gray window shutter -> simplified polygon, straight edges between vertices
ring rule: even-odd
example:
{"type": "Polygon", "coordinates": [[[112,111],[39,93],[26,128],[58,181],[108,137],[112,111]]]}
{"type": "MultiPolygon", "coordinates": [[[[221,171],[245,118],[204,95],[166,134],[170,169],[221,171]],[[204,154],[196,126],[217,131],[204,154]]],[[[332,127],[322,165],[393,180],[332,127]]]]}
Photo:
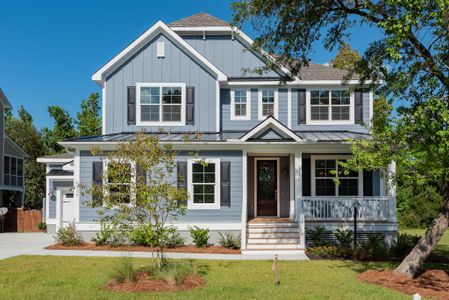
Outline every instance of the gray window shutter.
{"type": "Polygon", "coordinates": [[[363,94],[361,90],[357,90],[354,94],[355,102],[355,117],[354,115],[355,124],[361,124],[363,121],[363,98],[362,100],[363,94]]]}
{"type": "Polygon", "coordinates": [[[364,170],[363,173],[363,195],[366,196],[373,196],[373,173],[372,171],[364,170]]]}
{"type": "Polygon", "coordinates": [[[143,178],[143,184],[147,184],[147,178],[145,170],[141,167],[139,166],[138,165],[136,169],[137,177],[140,178],[138,179],[143,178]]]}
{"type": "Polygon", "coordinates": [[[308,156],[307,158],[303,157],[302,160],[302,174],[303,196],[311,196],[311,160],[308,156]]]}
{"type": "Polygon", "coordinates": [[[226,206],[230,207],[231,203],[230,194],[230,175],[231,163],[228,161],[222,161],[221,164],[221,171],[220,175],[221,181],[221,193],[220,197],[221,201],[221,206],[226,206]]]}
{"type": "Polygon", "coordinates": [[[305,124],[306,122],[306,90],[302,89],[300,90],[298,90],[298,101],[297,114],[298,124],[305,124]]]}
{"type": "Polygon", "coordinates": [[[127,93],[127,121],[128,125],[132,125],[136,124],[136,87],[134,86],[128,86],[127,93]]]}
{"type": "Polygon", "coordinates": [[[194,125],[195,113],[194,104],[195,106],[195,88],[192,86],[187,86],[186,89],[186,124],[189,125],[194,125]]]}
{"type": "MultiPolygon", "coordinates": [[[[103,162],[99,161],[92,163],[92,184],[96,186],[102,186],[103,184],[103,162]]],[[[97,207],[102,205],[102,203],[101,194],[94,194],[93,196],[92,203],[93,207],[97,207]]]]}

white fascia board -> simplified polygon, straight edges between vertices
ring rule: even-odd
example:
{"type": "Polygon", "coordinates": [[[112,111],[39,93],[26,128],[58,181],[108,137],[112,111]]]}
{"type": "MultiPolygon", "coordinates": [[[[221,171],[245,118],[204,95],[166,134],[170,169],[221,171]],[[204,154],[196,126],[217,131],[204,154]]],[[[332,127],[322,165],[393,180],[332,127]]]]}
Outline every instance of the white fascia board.
{"type": "Polygon", "coordinates": [[[71,158],[38,158],[35,160],[39,163],[51,164],[58,163],[62,163],[64,164],[72,162],[75,159],[71,158]]]}
{"type": "MultiPolygon", "coordinates": [[[[352,80],[345,82],[341,80],[299,80],[297,79],[292,81],[286,82],[267,80],[268,81],[260,80],[259,81],[253,80],[243,80],[229,81],[223,84],[223,86],[269,86],[278,85],[279,87],[292,86],[302,87],[305,86],[317,86],[336,85],[340,86],[344,84],[349,85],[356,85],[360,83],[358,80],[352,80]]],[[[372,83],[372,81],[366,81],[363,83],[367,85],[372,83]]]]}
{"type": "Polygon", "coordinates": [[[173,31],[178,32],[227,32],[232,32],[233,30],[231,27],[227,26],[204,26],[200,27],[184,26],[169,26],[173,31]]]}
{"type": "Polygon", "coordinates": [[[299,142],[303,141],[302,139],[290,130],[283,125],[278,121],[273,118],[269,117],[239,139],[239,140],[244,142],[248,140],[250,138],[262,131],[266,128],[272,126],[278,129],[290,137],[297,142],[299,142]]]}
{"type": "Polygon", "coordinates": [[[176,43],[194,56],[199,63],[216,74],[219,81],[226,81],[228,77],[191,46],[164,23],[159,21],[149,29],[106,64],[102,67],[92,76],[92,80],[102,85],[103,85],[105,77],[104,75],[117,67],[131,57],[155,36],[160,33],[164,32],[176,43]]]}

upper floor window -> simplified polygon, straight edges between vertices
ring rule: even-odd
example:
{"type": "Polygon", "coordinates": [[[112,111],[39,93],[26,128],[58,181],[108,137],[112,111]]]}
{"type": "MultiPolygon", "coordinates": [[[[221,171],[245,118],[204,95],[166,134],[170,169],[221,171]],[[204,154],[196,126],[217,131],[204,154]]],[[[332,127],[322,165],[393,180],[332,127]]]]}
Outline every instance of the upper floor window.
{"type": "Polygon", "coordinates": [[[353,122],[354,111],[350,92],[346,90],[312,90],[310,93],[310,108],[309,121],[314,123],[319,122],[345,123],[346,124],[353,122]]]}
{"type": "Polygon", "coordinates": [[[14,186],[23,187],[24,183],[24,163],[23,159],[14,157],[4,156],[4,185],[10,186],[14,186]]]}
{"type": "Polygon", "coordinates": [[[278,94],[276,90],[269,89],[271,90],[263,90],[259,91],[259,120],[263,120],[267,117],[272,116],[277,119],[278,117],[278,107],[277,109],[278,101],[278,94]]]}
{"type": "Polygon", "coordinates": [[[184,83],[137,83],[137,125],[162,125],[166,126],[175,125],[185,125],[185,93],[186,87],[184,83]]]}
{"type": "Polygon", "coordinates": [[[243,89],[238,89],[234,90],[231,90],[231,120],[251,120],[251,110],[250,91],[243,89]]]}

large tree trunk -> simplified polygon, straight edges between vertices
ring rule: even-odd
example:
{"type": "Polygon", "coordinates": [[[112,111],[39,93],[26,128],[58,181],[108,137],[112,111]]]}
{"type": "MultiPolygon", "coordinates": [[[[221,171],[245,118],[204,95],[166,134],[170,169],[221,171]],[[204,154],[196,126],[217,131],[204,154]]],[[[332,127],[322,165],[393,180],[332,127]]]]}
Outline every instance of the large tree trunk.
{"type": "Polygon", "coordinates": [[[446,182],[443,189],[443,194],[444,204],[439,214],[428,228],[417,244],[414,248],[395,270],[395,272],[412,278],[416,276],[420,270],[425,260],[437,244],[448,227],[449,221],[449,182],[446,182]]]}

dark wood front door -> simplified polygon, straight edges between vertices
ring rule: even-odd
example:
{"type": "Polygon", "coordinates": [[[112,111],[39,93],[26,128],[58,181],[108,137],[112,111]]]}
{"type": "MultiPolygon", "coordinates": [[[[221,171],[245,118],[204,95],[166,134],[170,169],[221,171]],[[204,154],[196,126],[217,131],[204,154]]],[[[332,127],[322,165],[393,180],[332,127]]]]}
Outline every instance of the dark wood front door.
{"type": "Polygon", "coordinates": [[[256,160],[256,171],[257,205],[257,216],[277,216],[277,173],[277,160],[256,160]]]}

